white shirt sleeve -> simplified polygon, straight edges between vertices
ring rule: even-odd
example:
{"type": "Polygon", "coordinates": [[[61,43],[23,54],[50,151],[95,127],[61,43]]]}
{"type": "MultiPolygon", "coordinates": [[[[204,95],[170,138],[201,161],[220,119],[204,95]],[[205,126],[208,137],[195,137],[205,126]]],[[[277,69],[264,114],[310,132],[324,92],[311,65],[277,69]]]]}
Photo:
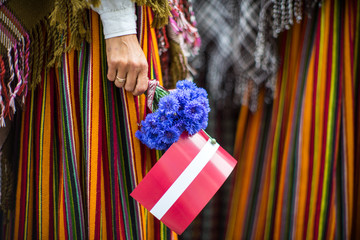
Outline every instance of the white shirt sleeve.
{"type": "Polygon", "coordinates": [[[132,34],[136,34],[136,23],[135,4],[130,0],[101,0],[100,6],[96,8],[92,7],[93,10],[97,12],[100,16],[103,24],[103,28],[105,39],[132,34]]]}

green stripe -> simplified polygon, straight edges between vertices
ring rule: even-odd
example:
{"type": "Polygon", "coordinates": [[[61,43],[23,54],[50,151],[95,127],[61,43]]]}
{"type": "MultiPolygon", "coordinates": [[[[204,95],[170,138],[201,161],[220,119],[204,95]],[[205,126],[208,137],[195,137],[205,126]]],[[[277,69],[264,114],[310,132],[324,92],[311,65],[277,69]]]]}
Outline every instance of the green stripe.
{"type": "Polygon", "coordinates": [[[333,24],[334,28],[333,35],[333,43],[332,50],[331,81],[331,85],[329,107],[328,125],[327,132],[326,147],[326,151],[324,171],[324,185],[322,195],[320,215],[319,230],[319,240],[326,236],[326,230],[325,228],[327,219],[326,214],[328,208],[329,200],[329,189],[330,191],[332,172],[331,174],[332,164],[334,160],[333,154],[334,150],[333,147],[335,124],[336,97],[337,83],[339,79],[337,79],[338,73],[338,66],[336,66],[338,57],[338,39],[340,34],[338,24],[339,15],[338,6],[338,0],[335,0],[334,13],[334,19],[333,24]]]}
{"type": "MultiPolygon", "coordinates": [[[[318,58],[319,56],[318,63],[319,61],[317,76],[316,100],[315,109],[315,118],[314,141],[314,150],[315,148],[313,159],[314,159],[313,166],[312,180],[311,185],[310,202],[310,206],[309,210],[310,214],[315,211],[317,198],[317,192],[315,192],[315,183],[314,179],[316,178],[316,170],[318,165],[320,164],[318,160],[321,159],[321,151],[318,151],[322,145],[322,142],[317,140],[319,137],[319,130],[318,126],[322,124],[320,121],[320,110],[319,112],[320,93],[325,90],[320,88],[321,80],[323,80],[321,75],[321,71],[320,58],[322,58],[324,49],[321,43],[324,43],[324,39],[325,19],[326,14],[325,13],[325,9],[324,6],[321,10],[321,14],[320,27],[321,25],[320,34],[320,42],[319,49],[315,49],[319,52],[318,58]]],[[[311,230],[310,223],[310,215],[307,228],[307,237],[311,237],[313,233],[309,230],[311,230]]],[[[321,181],[321,179],[318,180],[321,181]]]]}
{"type": "MultiPolygon", "coordinates": [[[[70,217],[72,221],[73,231],[73,238],[77,239],[77,229],[80,233],[79,239],[83,239],[83,224],[81,210],[81,202],[79,198],[80,194],[79,193],[78,185],[76,179],[77,178],[76,167],[75,156],[73,156],[73,148],[75,144],[72,142],[70,125],[71,113],[67,107],[67,101],[71,101],[67,97],[67,90],[65,82],[66,80],[68,84],[70,84],[69,79],[62,74],[61,67],[59,70],[59,76],[61,76],[61,96],[61,103],[65,104],[62,107],[63,112],[62,116],[63,120],[62,122],[64,135],[63,144],[64,142],[64,157],[61,159],[65,162],[64,171],[66,169],[63,174],[67,175],[63,177],[65,182],[67,180],[70,205],[69,207],[65,198],[68,225],[67,227],[70,234],[70,230],[69,217],[70,217]],[[79,216],[77,219],[74,211],[77,211],[79,216]],[[73,189],[71,184],[73,180],[75,188],[73,189]],[[67,151],[68,144],[69,146],[70,152],[67,151]],[[72,166],[70,170],[70,168],[70,161],[72,166]],[[77,206],[75,209],[75,201],[77,206]]],[[[66,67],[66,65],[62,67],[66,67]]]]}
{"type": "MultiPolygon", "coordinates": [[[[287,70],[283,72],[280,93],[279,107],[276,124],[276,129],[274,138],[273,145],[271,160],[271,174],[270,187],[268,199],[269,199],[268,204],[266,217],[265,236],[264,234],[265,239],[270,239],[270,232],[273,227],[272,217],[275,206],[274,201],[275,193],[276,179],[278,164],[278,158],[279,158],[278,154],[279,144],[283,114],[285,101],[287,81],[288,77],[288,67],[289,61],[284,61],[283,69],[287,70]]],[[[290,31],[286,38],[285,60],[289,60],[290,50],[290,46],[291,40],[290,31]]]]}

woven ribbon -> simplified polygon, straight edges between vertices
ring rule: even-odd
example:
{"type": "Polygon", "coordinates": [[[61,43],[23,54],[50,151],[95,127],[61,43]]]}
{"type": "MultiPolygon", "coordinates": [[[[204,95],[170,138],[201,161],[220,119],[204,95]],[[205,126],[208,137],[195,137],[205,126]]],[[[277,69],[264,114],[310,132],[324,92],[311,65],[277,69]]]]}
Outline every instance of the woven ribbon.
{"type": "Polygon", "coordinates": [[[153,102],[157,85],[159,84],[157,80],[153,79],[154,80],[149,80],[148,84],[148,88],[146,93],[147,97],[147,106],[152,112],[153,110],[153,102]]]}

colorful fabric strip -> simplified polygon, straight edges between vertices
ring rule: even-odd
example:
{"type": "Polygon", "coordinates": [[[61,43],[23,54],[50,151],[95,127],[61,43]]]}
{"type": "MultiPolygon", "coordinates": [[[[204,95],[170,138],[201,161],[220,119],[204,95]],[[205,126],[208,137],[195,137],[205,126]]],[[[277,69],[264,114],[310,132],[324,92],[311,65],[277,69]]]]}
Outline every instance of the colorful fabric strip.
{"type": "Polygon", "coordinates": [[[359,169],[355,168],[355,121],[355,86],[358,82],[354,75],[354,60],[357,53],[352,50],[358,46],[359,40],[355,34],[359,28],[357,21],[359,1],[348,1],[331,0],[324,2],[313,17],[294,27],[281,37],[280,43],[283,47],[281,54],[282,62],[277,81],[277,94],[272,105],[263,104],[263,95],[260,96],[259,111],[251,115],[246,107],[242,107],[239,117],[235,152],[239,162],[237,169],[226,239],[281,239],[285,238],[298,239],[348,239],[352,237],[351,232],[358,220],[353,213],[358,202],[354,196],[354,184],[358,185],[358,179],[354,181],[354,174],[358,176],[359,169]]]}
{"type": "MultiPolygon", "coordinates": [[[[20,147],[19,152],[15,211],[1,217],[4,231],[0,235],[6,239],[16,238],[63,239],[177,239],[177,235],[173,233],[133,200],[129,194],[161,155],[146,149],[133,135],[138,129],[138,122],[146,116],[145,97],[135,97],[131,94],[115,87],[106,77],[106,63],[105,44],[98,15],[90,11],[91,29],[91,43],[83,43],[80,51],[70,51],[62,56],[61,67],[42,72],[40,85],[27,96],[25,109],[16,128],[21,129],[20,147]]],[[[154,28],[150,28],[153,13],[146,7],[142,7],[137,10],[145,21],[140,24],[142,31],[141,42],[149,62],[149,78],[157,78],[161,80],[161,73],[154,28]]]]}

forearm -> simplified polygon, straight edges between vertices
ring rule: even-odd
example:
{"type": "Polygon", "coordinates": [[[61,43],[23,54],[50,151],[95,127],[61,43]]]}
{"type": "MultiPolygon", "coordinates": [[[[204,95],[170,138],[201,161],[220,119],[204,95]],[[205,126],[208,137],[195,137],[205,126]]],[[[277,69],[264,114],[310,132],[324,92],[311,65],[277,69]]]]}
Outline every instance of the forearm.
{"type": "Polygon", "coordinates": [[[102,0],[101,5],[97,8],[93,8],[100,15],[103,25],[104,34],[106,41],[106,51],[108,67],[107,74],[108,80],[113,81],[115,85],[120,88],[124,87],[126,91],[132,92],[136,96],[145,92],[148,84],[148,66],[147,61],[136,36],[136,24],[135,5],[129,0],[102,0]]]}

